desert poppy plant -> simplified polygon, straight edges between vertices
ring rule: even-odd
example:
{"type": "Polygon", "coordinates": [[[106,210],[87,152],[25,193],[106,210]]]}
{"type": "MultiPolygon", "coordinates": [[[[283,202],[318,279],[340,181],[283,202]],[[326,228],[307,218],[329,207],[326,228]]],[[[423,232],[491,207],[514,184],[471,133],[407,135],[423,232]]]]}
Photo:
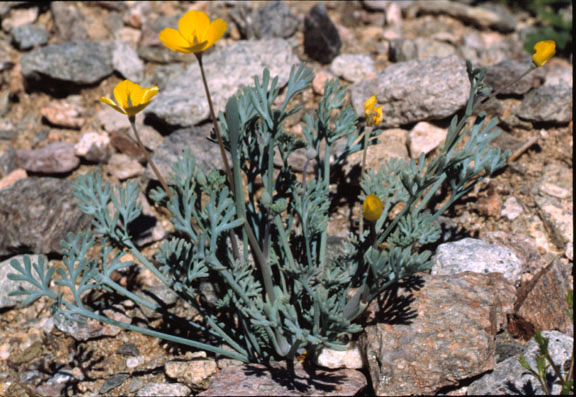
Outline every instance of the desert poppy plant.
{"type": "Polygon", "coordinates": [[[364,111],[366,119],[368,124],[373,126],[377,125],[381,122],[383,118],[382,107],[380,106],[375,106],[377,102],[376,96],[374,95],[366,100],[364,106],[364,111]]]}
{"type": "Polygon", "coordinates": [[[532,59],[535,65],[539,67],[542,66],[548,62],[548,60],[554,56],[556,51],[556,43],[552,40],[548,40],[544,41],[539,41],[534,45],[534,49],[535,53],[533,54],[532,59]]]}
{"type": "Polygon", "coordinates": [[[166,28],[160,32],[159,38],[162,43],[171,50],[184,53],[200,53],[213,46],[215,42],[222,38],[227,29],[227,23],[221,19],[216,19],[211,22],[207,14],[201,11],[190,10],[179,19],[178,26],[178,30],[170,28],[166,28]]]}
{"type": "Polygon", "coordinates": [[[383,204],[379,197],[373,194],[369,194],[365,199],[362,207],[363,217],[367,220],[371,222],[375,222],[379,219],[382,214],[383,210],[383,204]]]}
{"type": "Polygon", "coordinates": [[[118,112],[128,115],[129,117],[133,117],[147,106],[153,97],[157,94],[159,89],[155,86],[150,88],[143,88],[139,85],[128,80],[124,80],[116,85],[113,92],[115,101],[107,97],[102,97],[98,100],[110,106],[118,112]]]}

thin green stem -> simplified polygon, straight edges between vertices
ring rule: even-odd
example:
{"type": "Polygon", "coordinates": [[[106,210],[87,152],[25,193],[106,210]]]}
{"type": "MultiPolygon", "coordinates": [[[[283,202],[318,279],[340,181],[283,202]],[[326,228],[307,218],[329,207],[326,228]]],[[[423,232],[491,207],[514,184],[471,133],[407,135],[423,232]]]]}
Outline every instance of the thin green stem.
{"type": "MultiPolygon", "coordinates": [[[[372,131],[372,127],[368,125],[365,129],[364,133],[363,142],[363,150],[360,180],[361,182],[364,176],[366,165],[366,161],[368,142],[369,135],[370,135],[372,131]]],[[[361,214],[359,222],[359,231],[360,237],[363,233],[363,217],[361,214]]],[[[360,206],[362,206],[362,203],[360,203],[360,206]]],[[[362,212],[361,210],[360,213],[362,212]]]]}

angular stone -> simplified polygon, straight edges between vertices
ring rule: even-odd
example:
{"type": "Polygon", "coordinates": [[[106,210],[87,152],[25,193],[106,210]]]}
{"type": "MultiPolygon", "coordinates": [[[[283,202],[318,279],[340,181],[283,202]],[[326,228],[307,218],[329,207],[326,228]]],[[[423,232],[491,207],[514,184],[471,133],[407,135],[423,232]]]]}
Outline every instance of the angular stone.
{"type": "Polygon", "coordinates": [[[22,74],[29,85],[38,90],[40,84],[44,89],[57,89],[49,85],[60,84],[69,84],[83,86],[96,84],[113,72],[112,57],[112,48],[111,43],[91,41],[75,41],[58,44],[54,44],[34,50],[23,55],[20,61],[22,74]]]}
{"type": "Polygon", "coordinates": [[[18,168],[13,171],[7,175],[1,178],[0,179],[0,190],[5,188],[15,183],[16,181],[27,178],[27,174],[25,170],[20,168],[18,168]]]}
{"type": "Polygon", "coordinates": [[[76,156],[85,158],[86,160],[96,162],[103,162],[107,161],[110,155],[110,139],[107,133],[103,132],[90,131],[83,134],[78,142],[74,147],[76,156]]]}
{"type": "Polygon", "coordinates": [[[39,254],[62,253],[61,242],[68,233],[77,233],[85,230],[89,227],[91,220],[78,209],[70,181],[53,178],[37,178],[33,177],[18,181],[9,187],[0,191],[0,256],[23,252],[31,252],[39,254]]]}
{"type": "Polygon", "coordinates": [[[40,112],[45,119],[53,126],[75,129],[79,129],[85,124],[85,119],[81,117],[82,109],[78,106],[72,103],[65,101],[54,101],[40,109],[40,112]]]}
{"type": "Polygon", "coordinates": [[[554,261],[539,273],[525,285],[520,288],[518,292],[518,299],[515,305],[516,309],[515,314],[523,320],[532,324],[535,330],[557,330],[563,332],[568,332],[569,327],[574,327],[568,315],[569,308],[566,299],[568,290],[571,289],[570,276],[570,272],[566,265],[558,261],[554,261]]]}
{"type": "Polygon", "coordinates": [[[145,66],[143,62],[139,57],[136,51],[128,44],[118,40],[114,41],[114,47],[112,51],[112,61],[114,69],[123,77],[136,83],[141,84],[144,78],[145,66]]]}
{"type": "MultiPolygon", "coordinates": [[[[474,381],[467,387],[467,395],[540,395],[545,394],[538,380],[528,372],[518,361],[519,355],[516,355],[501,362],[496,365],[493,372],[489,373],[474,381]]],[[[565,377],[567,369],[566,363],[570,360],[570,355],[573,350],[573,338],[556,331],[545,331],[541,334],[549,340],[549,351],[553,360],[565,377]]],[[[536,360],[539,350],[538,344],[532,339],[526,346],[522,354],[531,367],[536,370],[536,360]]],[[[560,385],[554,385],[551,391],[554,396],[560,394],[560,385]]],[[[547,368],[546,373],[554,378],[556,378],[551,368],[547,368]]]]}
{"type": "Polygon", "coordinates": [[[136,396],[140,397],[171,396],[176,397],[189,396],[191,392],[190,388],[183,384],[179,383],[148,383],[137,391],[136,396]]]}
{"type": "Polygon", "coordinates": [[[480,238],[487,243],[497,246],[505,246],[512,250],[516,255],[524,263],[523,272],[534,275],[541,271],[545,265],[545,264],[539,252],[532,239],[523,234],[507,232],[498,231],[494,232],[480,232],[480,238]]]}
{"type": "Polygon", "coordinates": [[[351,343],[346,350],[337,350],[324,347],[320,351],[315,361],[317,365],[325,368],[334,369],[346,368],[351,369],[363,369],[363,362],[360,350],[355,343],[351,343]]]}
{"type": "Polygon", "coordinates": [[[518,116],[523,119],[535,122],[547,122],[559,124],[569,123],[572,119],[572,114],[573,101],[572,88],[565,86],[542,86],[526,94],[517,112],[518,116]]]}
{"type": "Polygon", "coordinates": [[[342,44],[338,30],[328,15],[325,5],[322,3],[316,3],[307,14],[304,20],[304,40],[303,44],[305,53],[311,58],[325,64],[329,63],[339,54],[342,44]]]}
{"type": "Polygon", "coordinates": [[[365,353],[374,389],[375,395],[426,395],[435,394],[444,387],[456,385],[462,380],[479,375],[492,369],[495,364],[495,347],[494,336],[505,322],[505,312],[511,310],[514,293],[514,286],[499,274],[481,274],[466,272],[448,276],[423,276],[424,286],[411,291],[409,312],[404,313],[403,319],[390,324],[379,324],[367,327],[359,343],[365,353]]]}
{"type": "Polygon", "coordinates": [[[375,77],[377,72],[375,68],[374,62],[370,56],[362,54],[343,54],[336,57],[332,62],[330,67],[332,72],[336,75],[350,82],[354,83],[375,77]]]}
{"type": "Polygon", "coordinates": [[[74,40],[84,40],[88,39],[88,33],[84,17],[77,6],[66,2],[57,1],[50,4],[52,16],[56,27],[56,31],[59,39],[63,42],[74,40]]]}
{"type": "Polygon", "coordinates": [[[141,175],[145,172],[145,168],[137,161],[133,159],[127,155],[119,153],[113,153],[108,162],[108,172],[114,177],[122,181],[123,180],[135,177],[141,175]]]}
{"type": "Polygon", "coordinates": [[[546,71],[545,76],[545,80],[544,85],[547,86],[561,85],[573,88],[573,81],[572,66],[567,62],[563,62],[555,65],[550,65],[546,71]]]}
{"type": "MultiPolygon", "coordinates": [[[[242,86],[250,86],[254,84],[254,75],[261,79],[264,68],[268,68],[271,77],[279,76],[277,87],[281,88],[288,82],[291,66],[298,63],[298,58],[293,54],[290,43],[281,39],[267,39],[255,41],[239,41],[206,55],[203,59],[204,66],[216,113],[224,108],[227,101],[242,86]]],[[[154,100],[144,111],[147,117],[166,125],[187,127],[196,125],[209,117],[209,111],[198,65],[194,62],[183,73],[179,71],[169,76],[166,88],[157,95],[154,100]]]]}
{"type": "Polygon", "coordinates": [[[419,122],[409,132],[408,137],[410,144],[410,152],[411,158],[416,159],[420,156],[421,153],[428,154],[436,148],[445,140],[447,133],[447,129],[436,127],[435,125],[425,122],[419,122]]]}
{"type": "Polygon", "coordinates": [[[403,62],[415,59],[423,59],[434,56],[437,57],[445,57],[456,53],[456,48],[448,43],[436,40],[419,37],[413,40],[406,38],[391,39],[389,53],[390,51],[390,59],[394,62],[403,62]]]}
{"type": "Polygon", "coordinates": [[[276,38],[290,38],[296,31],[299,24],[299,19],[293,14],[285,1],[269,1],[256,8],[249,10],[249,5],[238,3],[231,15],[239,30],[242,37],[249,39],[276,38]]]}
{"type": "Polygon", "coordinates": [[[538,188],[538,193],[542,196],[548,196],[560,199],[572,199],[573,191],[573,176],[572,169],[569,168],[560,163],[553,162],[543,166],[542,175],[537,184],[538,188]]]}
{"type": "Polygon", "coordinates": [[[165,369],[166,375],[177,380],[177,381],[187,385],[196,391],[208,389],[210,377],[219,371],[215,361],[211,359],[199,359],[201,360],[181,361],[169,361],[165,363],[165,369]]]}
{"type": "Polygon", "coordinates": [[[516,197],[510,195],[505,201],[501,211],[501,216],[505,217],[511,221],[515,219],[523,213],[523,208],[516,197]]]}
{"type": "Polygon", "coordinates": [[[295,363],[294,373],[285,369],[285,363],[272,362],[269,367],[258,364],[250,364],[243,366],[228,366],[215,375],[208,390],[201,392],[199,396],[273,396],[277,395],[292,396],[312,395],[319,396],[346,395],[355,395],[367,386],[366,377],[359,371],[348,369],[333,371],[328,371],[317,369],[313,372],[305,370],[299,362],[295,363]]]}
{"type": "Polygon", "coordinates": [[[40,149],[28,150],[26,149],[17,151],[19,165],[26,170],[30,172],[34,172],[46,174],[59,173],[66,173],[71,171],[78,167],[80,160],[75,154],[74,146],[65,142],[54,142],[40,149]]]}
{"type": "Polygon", "coordinates": [[[359,116],[364,114],[364,102],[374,94],[377,98],[377,106],[382,106],[383,112],[383,120],[380,127],[396,127],[401,125],[424,120],[442,119],[452,115],[465,105],[468,98],[470,86],[464,63],[456,55],[442,58],[430,57],[423,60],[416,60],[390,65],[374,79],[363,81],[352,86],[351,91],[351,98],[354,108],[359,116]]]}
{"type": "Polygon", "coordinates": [[[563,247],[568,243],[572,244],[573,242],[574,227],[573,216],[573,203],[566,200],[559,200],[552,197],[546,197],[536,196],[534,199],[538,209],[538,214],[542,220],[547,226],[552,241],[559,247],[563,247]]]}
{"type": "Polygon", "coordinates": [[[11,34],[13,42],[19,50],[28,50],[36,46],[41,46],[47,43],[49,36],[47,32],[41,27],[36,25],[30,24],[26,24],[12,29],[11,34]]]}
{"type": "Polygon", "coordinates": [[[455,274],[466,271],[470,271],[478,273],[489,273],[496,272],[501,273],[509,280],[514,283],[519,282],[523,271],[523,262],[514,252],[507,247],[493,245],[477,239],[467,238],[458,241],[441,244],[438,248],[434,257],[434,263],[431,274],[436,275],[446,275],[455,274]]]}
{"type": "Polygon", "coordinates": [[[2,29],[7,32],[9,32],[15,28],[28,24],[34,23],[38,17],[39,11],[38,7],[32,7],[20,8],[12,7],[7,16],[1,19],[2,29]]]}
{"type": "MultiPolygon", "coordinates": [[[[0,309],[3,309],[14,306],[24,301],[28,297],[22,295],[8,296],[11,292],[19,290],[21,287],[30,290],[36,290],[38,289],[31,284],[26,282],[7,279],[8,274],[19,274],[14,270],[10,264],[10,262],[14,260],[20,263],[20,264],[24,269],[23,255],[18,255],[0,262],[0,309]]],[[[40,257],[43,257],[45,265],[49,264],[46,256],[42,255],[30,255],[29,257],[32,264],[37,263],[40,257]]]]}
{"type": "Polygon", "coordinates": [[[500,94],[507,95],[523,95],[532,89],[541,85],[544,79],[545,73],[538,69],[529,74],[518,81],[516,80],[530,68],[532,62],[530,57],[526,57],[520,60],[514,60],[512,59],[503,61],[491,66],[487,70],[484,83],[493,89],[493,91],[499,91],[500,94]]]}

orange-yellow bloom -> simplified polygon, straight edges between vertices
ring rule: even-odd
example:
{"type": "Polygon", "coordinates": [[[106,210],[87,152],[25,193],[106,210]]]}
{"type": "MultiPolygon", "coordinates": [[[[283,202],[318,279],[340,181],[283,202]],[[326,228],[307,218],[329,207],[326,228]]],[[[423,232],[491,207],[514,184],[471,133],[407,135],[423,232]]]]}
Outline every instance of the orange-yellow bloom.
{"type": "Polygon", "coordinates": [[[533,62],[538,66],[542,66],[548,62],[548,60],[554,56],[556,51],[556,43],[552,40],[548,40],[544,41],[540,41],[534,45],[534,50],[535,52],[532,57],[533,62]]]}
{"type": "Polygon", "coordinates": [[[160,41],[167,47],[172,50],[184,53],[200,53],[211,47],[217,41],[222,38],[227,29],[227,23],[221,19],[217,19],[211,22],[207,14],[201,11],[190,10],[179,19],[178,30],[170,28],[166,28],[162,30],[159,36],[160,41]]]}
{"type": "Polygon", "coordinates": [[[365,199],[362,208],[363,212],[363,216],[367,221],[375,222],[379,219],[383,212],[383,204],[379,197],[373,194],[369,194],[365,199]]]}
{"type": "Polygon", "coordinates": [[[117,111],[132,117],[144,109],[150,102],[153,97],[157,94],[159,90],[156,86],[149,88],[143,88],[139,85],[128,80],[124,80],[116,85],[113,92],[115,101],[107,97],[102,97],[98,100],[110,106],[117,111]]]}
{"type": "Polygon", "coordinates": [[[373,96],[366,100],[364,106],[364,110],[366,119],[368,124],[372,126],[376,126],[382,121],[383,117],[382,106],[375,106],[377,102],[376,96],[373,96]]]}

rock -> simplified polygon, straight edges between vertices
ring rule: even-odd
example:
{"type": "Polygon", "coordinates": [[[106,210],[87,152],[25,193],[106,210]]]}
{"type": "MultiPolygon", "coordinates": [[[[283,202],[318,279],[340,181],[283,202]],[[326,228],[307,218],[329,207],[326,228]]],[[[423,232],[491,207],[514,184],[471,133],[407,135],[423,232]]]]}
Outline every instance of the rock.
{"type": "Polygon", "coordinates": [[[328,64],[339,54],[342,43],[337,28],[328,16],[326,8],[323,3],[316,3],[307,14],[304,20],[304,40],[303,44],[305,53],[311,58],[321,63],[328,64]]]}
{"type": "Polygon", "coordinates": [[[324,89],[326,81],[335,78],[334,76],[327,72],[323,70],[321,70],[316,73],[312,82],[312,87],[315,94],[320,95],[324,95],[324,89]]]}
{"type": "Polygon", "coordinates": [[[538,209],[538,214],[542,220],[546,225],[552,240],[558,247],[563,247],[568,243],[573,244],[573,203],[566,201],[561,201],[551,197],[545,197],[537,196],[533,197],[538,209]]]}
{"type": "Polygon", "coordinates": [[[554,260],[550,265],[540,271],[538,274],[519,289],[517,302],[515,304],[515,316],[516,321],[525,321],[531,324],[535,330],[558,330],[562,332],[568,332],[569,327],[573,326],[568,314],[569,308],[567,304],[566,298],[568,290],[571,289],[570,276],[570,272],[566,265],[554,260]]]}
{"type": "Polygon", "coordinates": [[[179,383],[168,383],[164,384],[160,383],[148,383],[137,391],[136,396],[139,397],[166,396],[180,397],[181,396],[188,396],[191,394],[191,390],[186,385],[179,383]]]}
{"type": "Polygon", "coordinates": [[[195,59],[191,54],[180,53],[173,51],[164,46],[158,38],[159,34],[163,29],[168,27],[176,29],[178,26],[178,22],[181,15],[174,15],[170,16],[162,15],[158,15],[155,13],[150,13],[149,17],[141,27],[141,37],[137,51],[140,58],[146,61],[164,64],[168,64],[176,62],[182,62],[189,63],[195,59]]]}
{"type": "Polygon", "coordinates": [[[254,39],[271,38],[290,38],[297,30],[299,23],[299,19],[291,11],[286,2],[282,1],[267,2],[256,8],[249,10],[250,6],[241,3],[233,11],[231,15],[242,37],[250,40],[254,39]]]}
{"type": "Polygon", "coordinates": [[[67,233],[77,233],[85,230],[89,227],[91,220],[78,209],[73,193],[71,181],[46,177],[42,178],[33,177],[18,181],[7,188],[0,190],[0,256],[9,255],[20,252],[31,252],[39,254],[58,253],[63,253],[60,243],[66,237],[67,233]]]}
{"type": "Polygon", "coordinates": [[[28,50],[36,46],[41,46],[47,43],[49,37],[47,32],[41,27],[36,25],[31,24],[27,24],[14,28],[11,32],[12,40],[18,50],[28,50]]]}
{"type": "Polygon", "coordinates": [[[539,195],[545,197],[547,196],[559,199],[572,199],[573,191],[573,174],[571,169],[559,163],[550,163],[545,165],[540,178],[537,183],[538,191],[539,195]]]}
{"type": "Polygon", "coordinates": [[[102,386],[99,391],[100,394],[105,394],[118,387],[128,378],[130,377],[130,375],[125,373],[118,373],[120,374],[115,374],[107,378],[103,385],[102,386]]]}
{"type": "Polygon", "coordinates": [[[115,40],[112,52],[112,61],[115,72],[116,71],[123,77],[136,83],[140,84],[144,78],[145,66],[143,62],[139,57],[136,51],[128,44],[118,40],[115,40]]]}
{"type": "Polygon", "coordinates": [[[561,85],[573,88],[573,80],[572,69],[571,65],[558,64],[549,66],[544,75],[545,80],[544,85],[547,86],[561,85]]]}
{"type": "Polygon", "coordinates": [[[52,85],[64,84],[79,86],[94,85],[113,73],[112,56],[112,47],[109,43],[92,41],[74,41],[58,44],[54,44],[34,50],[23,55],[20,62],[22,74],[31,88],[38,89],[43,88],[49,90],[57,90],[52,85]]]}
{"type": "Polygon", "coordinates": [[[209,389],[198,394],[202,396],[235,396],[240,394],[246,396],[273,396],[277,395],[292,396],[313,395],[318,396],[341,395],[355,395],[367,386],[365,375],[358,371],[349,369],[333,371],[326,371],[318,369],[312,372],[304,369],[301,363],[295,362],[294,372],[285,369],[285,363],[272,362],[269,367],[259,364],[249,364],[242,366],[228,366],[212,377],[212,382],[209,389]]]}
{"type": "Polygon", "coordinates": [[[11,140],[15,138],[18,134],[18,131],[14,125],[10,120],[2,119],[0,119],[0,139],[5,140],[11,140]]]}
{"type": "Polygon", "coordinates": [[[440,244],[434,256],[434,264],[432,270],[432,275],[443,275],[456,274],[465,271],[471,271],[479,273],[486,273],[497,272],[501,273],[509,280],[514,283],[519,282],[523,269],[523,262],[513,251],[504,246],[496,246],[477,239],[466,238],[456,242],[440,244]]]}
{"type": "Polygon", "coordinates": [[[487,68],[486,76],[483,82],[494,90],[492,91],[499,91],[500,94],[507,95],[522,95],[535,88],[541,85],[544,79],[544,73],[541,69],[537,69],[524,77],[518,81],[516,80],[530,68],[532,62],[530,57],[526,57],[520,60],[506,60],[498,63],[487,68]]]}
{"type": "MultiPolygon", "coordinates": [[[[474,381],[468,386],[467,395],[517,395],[521,394],[534,395],[540,395],[545,394],[538,380],[526,371],[518,361],[519,354],[500,362],[496,365],[493,372],[489,373],[474,381]]],[[[566,368],[565,363],[570,360],[570,355],[573,350],[573,338],[556,331],[545,331],[541,334],[549,340],[549,351],[553,360],[563,374],[566,377],[566,368]]],[[[524,350],[523,355],[532,368],[536,370],[536,357],[538,356],[539,348],[535,340],[531,340],[524,350]]],[[[552,386],[552,394],[557,395],[561,392],[559,385],[552,386]]],[[[551,378],[556,378],[551,368],[548,367],[546,372],[551,378]]]]}
{"type": "Polygon", "coordinates": [[[122,181],[123,180],[136,177],[143,174],[145,172],[145,168],[137,161],[133,159],[127,155],[118,153],[113,153],[108,162],[108,173],[114,177],[122,181]]]}
{"type": "Polygon", "coordinates": [[[46,174],[61,173],[67,173],[77,168],[80,162],[79,158],[75,156],[74,146],[65,142],[54,142],[40,149],[29,150],[25,149],[17,151],[19,165],[27,171],[46,174]]]}
{"type": "Polygon", "coordinates": [[[1,178],[0,179],[0,190],[9,186],[15,183],[16,181],[27,178],[27,174],[25,170],[20,168],[18,168],[13,171],[7,175],[1,178]]]}
{"type": "Polygon", "coordinates": [[[56,29],[57,34],[59,41],[64,42],[75,40],[86,40],[89,38],[85,20],[78,7],[72,4],[64,2],[52,2],[50,5],[52,16],[56,29]]]}
{"type": "Polygon", "coordinates": [[[119,152],[127,155],[143,163],[146,161],[145,153],[142,150],[139,145],[128,137],[127,134],[119,131],[113,131],[110,135],[111,143],[114,148],[119,152]]]}
{"type": "Polygon", "coordinates": [[[361,353],[355,343],[351,343],[346,350],[337,350],[324,347],[320,350],[320,352],[316,358],[315,363],[320,366],[325,368],[334,369],[346,368],[351,369],[363,369],[363,363],[361,353]]]}
{"type": "MultiPolygon", "coordinates": [[[[204,66],[216,113],[224,108],[227,101],[241,86],[250,86],[254,84],[253,76],[257,75],[261,79],[264,67],[269,69],[271,77],[279,76],[278,87],[280,88],[286,85],[289,77],[291,66],[298,63],[298,59],[292,52],[291,46],[287,41],[280,39],[266,39],[257,41],[238,41],[207,55],[203,59],[204,66]]],[[[144,111],[146,116],[170,126],[193,126],[209,118],[209,110],[198,66],[195,62],[189,66],[184,73],[178,72],[170,76],[166,88],[157,95],[154,100],[144,111]]]]}
{"type": "MultiPolygon", "coordinates": [[[[14,270],[10,264],[10,262],[14,260],[20,263],[21,266],[24,267],[24,255],[18,255],[0,262],[0,309],[5,309],[14,306],[23,302],[28,297],[21,295],[9,296],[9,293],[19,290],[21,287],[25,289],[35,290],[38,289],[29,283],[20,281],[10,280],[7,276],[12,273],[19,274],[14,270]]],[[[42,255],[29,255],[32,264],[37,263],[42,256],[45,264],[48,264],[48,260],[46,256],[42,255]]]]}
{"type": "MultiPolygon", "coordinates": [[[[212,169],[224,169],[221,157],[220,150],[217,143],[211,142],[207,139],[211,128],[209,124],[202,127],[197,127],[177,130],[164,139],[164,142],[155,151],[152,156],[152,159],[159,171],[165,178],[171,173],[172,165],[183,154],[186,149],[190,150],[195,159],[197,168],[199,166],[208,172],[212,169]]],[[[156,180],[156,177],[148,164],[146,173],[146,177],[156,180]]]]}
{"type": "Polygon", "coordinates": [[[425,122],[419,122],[409,132],[408,137],[410,144],[410,152],[411,158],[416,159],[423,153],[426,155],[438,147],[445,139],[447,135],[447,129],[437,127],[432,124],[425,122]]]}
{"type": "Polygon", "coordinates": [[[462,3],[443,0],[431,1],[417,1],[416,5],[420,13],[433,14],[445,14],[465,22],[470,23],[480,28],[489,28],[497,30],[503,33],[513,32],[516,26],[516,21],[513,15],[504,8],[501,7],[496,10],[475,6],[467,5],[462,3]]]}
{"type": "Polygon", "coordinates": [[[455,275],[443,276],[423,275],[424,286],[419,289],[410,287],[411,295],[405,297],[410,307],[392,315],[396,320],[391,324],[379,324],[367,327],[359,342],[367,360],[375,395],[434,395],[443,388],[456,385],[461,381],[481,374],[492,369],[495,364],[495,347],[494,336],[504,324],[506,312],[511,311],[514,294],[514,286],[499,273],[483,274],[466,272],[455,275]]]}
{"type": "Polygon", "coordinates": [[[480,236],[482,240],[490,244],[500,246],[505,246],[512,250],[516,255],[524,264],[523,272],[534,275],[541,271],[546,264],[543,260],[539,252],[532,239],[523,234],[498,231],[496,232],[481,232],[480,236]]]}
{"type": "Polygon", "coordinates": [[[535,122],[547,122],[559,124],[569,123],[572,119],[572,108],[573,104],[572,95],[572,88],[565,86],[547,86],[545,85],[529,92],[524,98],[517,112],[518,116],[523,119],[535,122]]]}
{"type": "Polygon", "coordinates": [[[49,124],[59,127],[74,129],[79,129],[85,124],[85,119],[81,116],[82,110],[78,105],[62,100],[64,101],[52,101],[46,106],[40,109],[40,112],[49,124]]]}
{"type": "Polygon", "coordinates": [[[2,29],[7,32],[11,31],[15,28],[25,25],[34,23],[38,17],[39,12],[38,7],[29,7],[25,8],[13,8],[8,12],[8,16],[2,18],[2,29]]]}
{"type": "Polygon", "coordinates": [[[207,389],[211,376],[218,372],[218,368],[215,361],[212,359],[199,359],[201,360],[181,361],[169,361],[165,363],[165,372],[167,376],[187,385],[196,391],[207,389]]]}
{"type": "Polygon", "coordinates": [[[78,142],[74,147],[76,156],[81,157],[89,161],[101,163],[102,162],[106,162],[110,156],[110,139],[107,133],[103,132],[90,131],[83,134],[78,142]]]}
{"type": "Polygon", "coordinates": [[[501,212],[501,216],[506,218],[511,221],[515,219],[523,213],[523,208],[517,198],[513,196],[509,196],[505,201],[502,208],[501,212]]]}
{"type": "Polygon", "coordinates": [[[141,191],[137,199],[142,208],[142,214],[132,222],[131,228],[133,229],[133,240],[137,247],[142,247],[163,239],[166,235],[166,231],[162,225],[162,223],[158,221],[156,213],[148,202],[146,197],[141,191]]]}
{"type": "Polygon", "coordinates": [[[8,146],[6,150],[0,156],[0,176],[4,177],[12,172],[18,168],[18,160],[16,152],[12,146],[8,146]]]}
{"type": "Polygon", "coordinates": [[[110,133],[115,131],[126,130],[130,129],[131,127],[130,121],[126,115],[120,113],[108,106],[103,106],[100,110],[96,112],[95,118],[98,123],[98,127],[102,127],[106,131],[110,133]]]}
{"type": "Polygon", "coordinates": [[[371,95],[376,95],[378,101],[376,106],[382,106],[383,112],[383,120],[380,127],[394,127],[423,120],[442,119],[452,115],[465,105],[469,95],[470,84],[467,75],[464,62],[455,55],[442,58],[433,57],[390,65],[374,79],[364,81],[354,84],[351,88],[351,98],[354,108],[359,116],[364,114],[364,103],[371,95]]]}
{"type": "Polygon", "coordinates": [[[374,62],[370,56],[362,54],[343,54],[335,57],[331,64],[331,71],[336,75],[350,82],[355,83],[367,79],[373,78],[377,74],[374,64],[374,62]]]}
{"type": "MultiPolygon", "coordinates": [[[[72,321],[66,318],[62,315],[57,315],[55,318],[55,327],[62,332],[72,337],[77,341],[85,341],[97,338],[106,337],[113,337],[122,332],[122,328],[109,324],[87,318],[84,318],[82,322],[72,321]]],[[[114,308],[114,310],[110,309],[104,310],[104,316],[116,321],[130,324],[131,320],[129,317],[124,314],[122,308],[114,308]]]]}
{"type": "MultiPolygon", "coordinates": [[[[178,296],[176,293],[163,284],[156,287],[147,288],[137,291],[136,295],[147,301],[155,302],[163,307],[168,308],[173,307],[176,303],[178,296]]],[[[151,309],[146,306],[138,304],[138,306],[145,316],[150,319],[162,318],[162,313],[151,309]]]]}
{"type": "Polygon", "coordinates": [[[450,44],[445,42],[418,37],[413,40],[404,38],[400,38],[391,40],[389,52],[390,54],[390,60],[394,62],[403,62],[415,59],[424,59],[430,57],[445,57],[456,53],[456,48],[450,44]]]}

